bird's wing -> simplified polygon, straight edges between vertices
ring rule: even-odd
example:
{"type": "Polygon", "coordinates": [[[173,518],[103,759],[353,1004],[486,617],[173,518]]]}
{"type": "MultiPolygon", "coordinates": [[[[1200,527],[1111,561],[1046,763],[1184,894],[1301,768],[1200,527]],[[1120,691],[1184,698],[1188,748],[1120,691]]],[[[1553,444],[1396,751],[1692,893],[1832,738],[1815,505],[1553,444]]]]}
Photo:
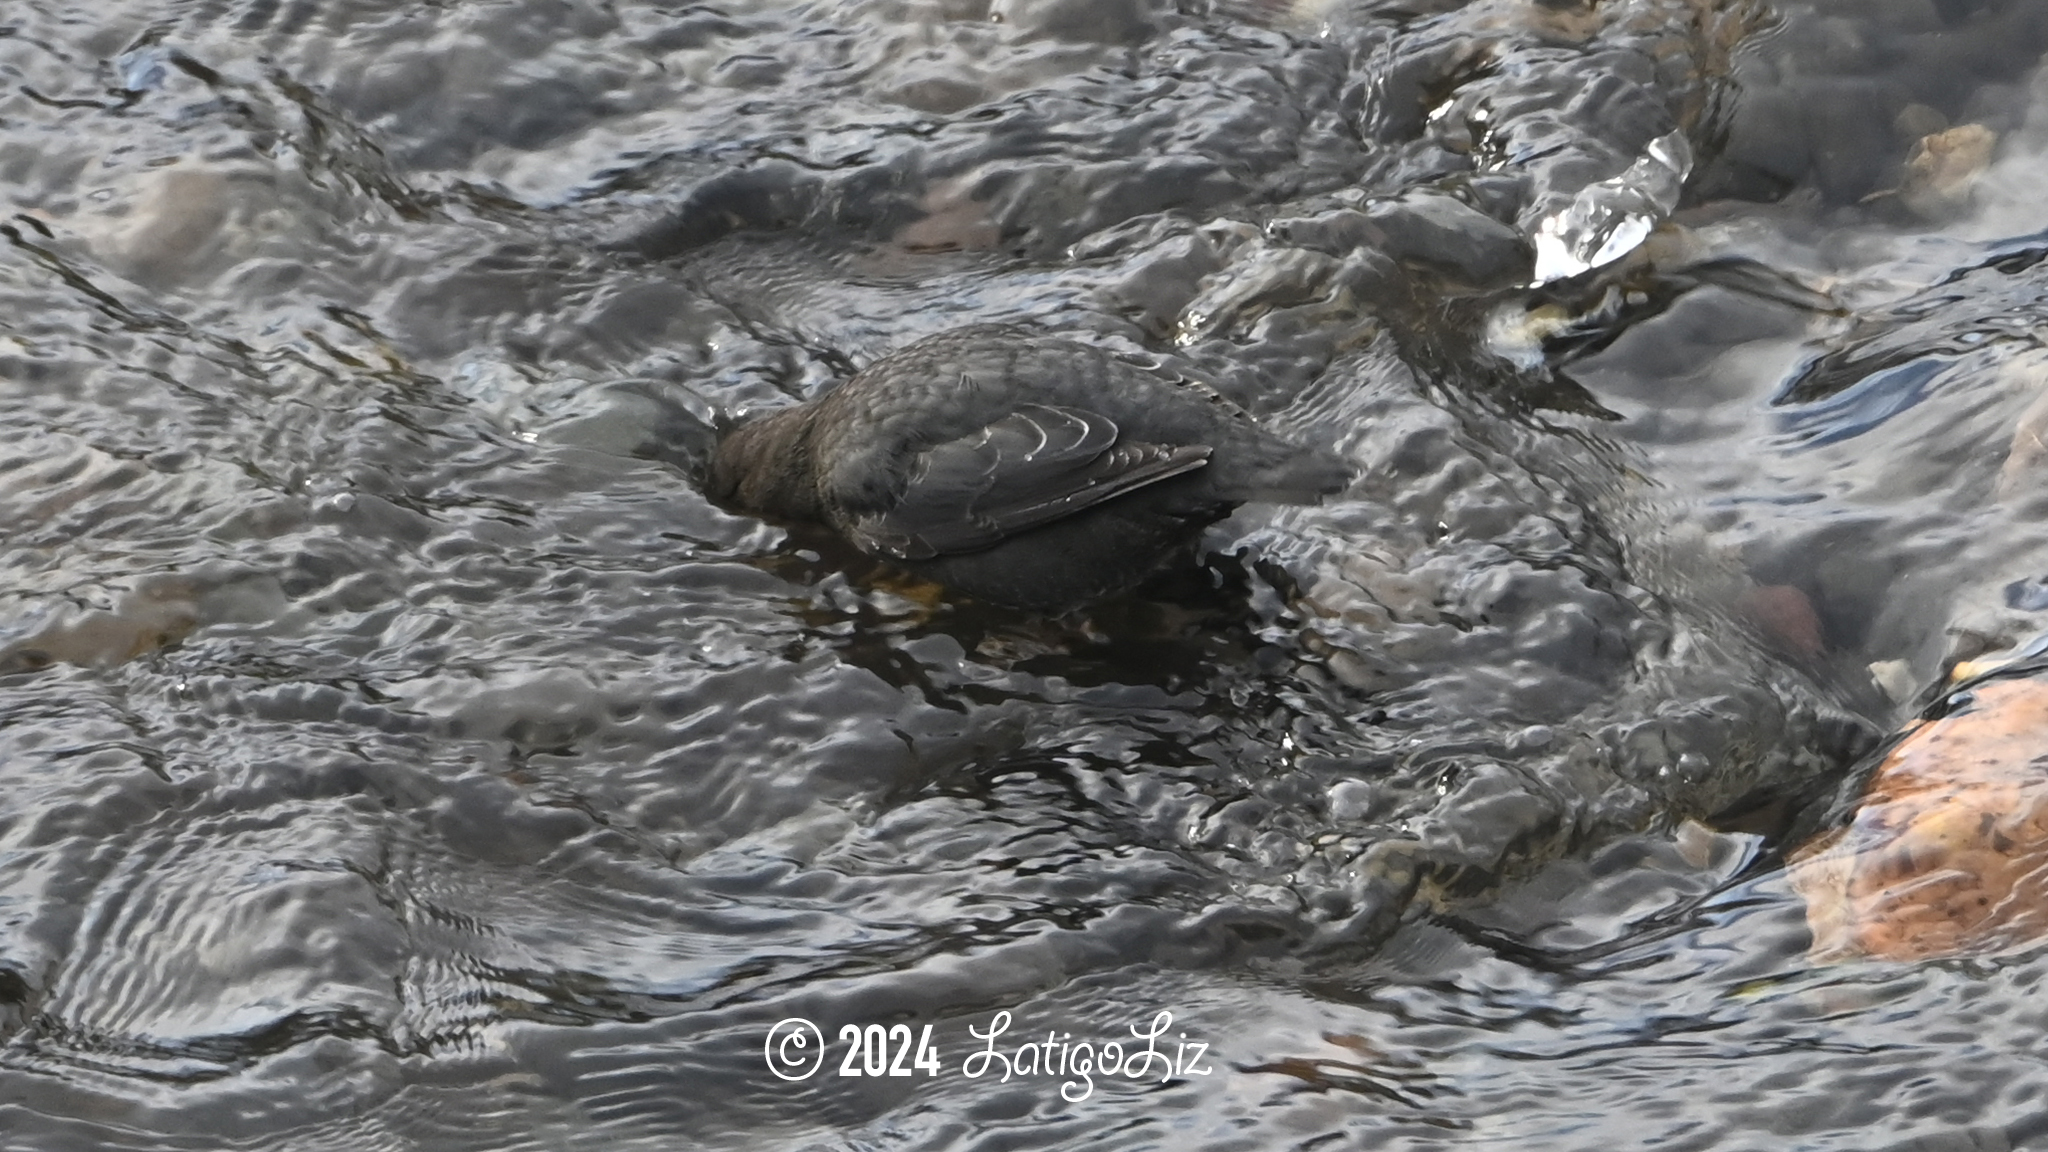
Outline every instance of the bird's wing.
{"type": "Polygon", "coordinates": [[[1169,445],[1122,441],[1114,422],[1100,414],[1072,408],[1027,404],[972,434],[933,446],[919,456],[902,497],[888,509],[855,517],[850,528],[857,544],[870,551],[910,560],[980,550],[1020,532],[1075,513],[1141,487],[1205,466],[1212,451],[1207,445],[1169,445]]]}

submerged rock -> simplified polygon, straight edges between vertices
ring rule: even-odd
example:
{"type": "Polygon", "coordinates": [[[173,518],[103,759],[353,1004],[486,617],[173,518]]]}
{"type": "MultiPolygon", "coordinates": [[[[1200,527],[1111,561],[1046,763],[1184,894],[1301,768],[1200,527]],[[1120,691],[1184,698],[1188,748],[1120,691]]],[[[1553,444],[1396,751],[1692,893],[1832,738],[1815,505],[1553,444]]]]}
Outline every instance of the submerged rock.
{"type": "Polygon", "coordinates": [[[1950,696],[1945,714],[1913,724],[1875,771],[1849,825],[1795,855],[1788,876],[1806,902],[1815,959],[1862,957],[1915,960],[1993,953],[2031,944],[2048,934],[2048,774],[2044,774],[2043,736],[2048,734],[2048,679],[2039,675],[1983,681],[1950,696]]]}

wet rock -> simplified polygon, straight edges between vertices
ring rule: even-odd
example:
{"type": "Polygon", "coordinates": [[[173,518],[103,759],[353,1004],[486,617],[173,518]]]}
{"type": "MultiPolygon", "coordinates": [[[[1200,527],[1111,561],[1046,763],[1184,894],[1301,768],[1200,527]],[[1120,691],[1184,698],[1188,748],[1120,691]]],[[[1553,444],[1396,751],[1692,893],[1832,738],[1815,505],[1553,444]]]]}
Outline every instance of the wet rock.
{"type": "Polygon", "coordinates": [[[321,207],[308,201],[310,190],[262,169],[191,162],[150,170],[128,188],[125,215],[81,214],[68,222],[86,241],[95,256],[122,275],[155,289],[187,286],[231,270],[290,234],[301,220],[312,218],[321,207]]]}
{"type": "Polygon", "coordinates": [[[223,624],[263,624],[281,617],[289,606],[278,580],[267,574],[212,574],[205,578],[163,575],[141,579],[102,607],[71,603],[55,605],[0,632],[0,670],[31,670],[57,663],[108,668],[185,640],[200,628],[223,624]]]}
{"type": "Polygon", "coordinates": [[[1939,219],[1967,208],[1975,183],[1989,165],[1998,135],[1981,124],[1967,124],[1922,137],[1916,144],[1906,163],[1904,178],[1898,191],[1899,200],[1913,213],[1925,219],[1939,219]]]}
{"type": "Polygon", "coordinates": [[[1911,725],[1872,775],[1847,827],[1801,851],[1790,864],[1790,882],[1806,901],[1816,960],[1863,956],[1902,961],[1988,954],[2031,945],[2048,933],[2048,777],[2044,777],[2041,749],[2048,740],[2048,680],[2038,676],[1984,681],[1951,697],[1942,716],[1911,725]]]}
{"type": "Polygon", "coordinates": [[[1811,186],[1832,204],[1853,203],[1895,184],[1896,169],[1884,157],[1893,132],[1912,140],[1939,134],[1972,113],[1978,89],[2012,82],[2035,67],[2048,36],[2048,10],[2022,0],[1995,1],[1972,7],[1966,19],[1948,19],[1917,4],[1848,10],[1827,1],[1782,6],[1781,23],[1772,36],[1752,42],[1734,57],[1735,100],[1729,110],[1725,145],[1698,182],[1697,194],[1775,199],[1795,187],[1811,186]]]}

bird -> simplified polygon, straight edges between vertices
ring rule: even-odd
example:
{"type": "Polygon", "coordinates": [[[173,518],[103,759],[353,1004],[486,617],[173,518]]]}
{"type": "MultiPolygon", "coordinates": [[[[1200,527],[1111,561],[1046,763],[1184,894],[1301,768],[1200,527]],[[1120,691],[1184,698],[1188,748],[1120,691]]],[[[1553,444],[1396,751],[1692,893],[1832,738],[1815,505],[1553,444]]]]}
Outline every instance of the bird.
{"type": "Polygon", "coordinates": [[[1129,589],[1180,555],[1192,555],[1200,530],[1249,500],[1311,504],[1347,486],[1352,470],[1336,451],[1282,437],[1206,384],[1147,370],[1098,346],[1016,325],[974,325],[934,334],[884,355],[818,399],[737,420],[717,441],[707,473],[708,494],[731,507],[781,520],[824,524],[869,556],[978,600],[1031,612],[1078,607],[1129,589]]]}

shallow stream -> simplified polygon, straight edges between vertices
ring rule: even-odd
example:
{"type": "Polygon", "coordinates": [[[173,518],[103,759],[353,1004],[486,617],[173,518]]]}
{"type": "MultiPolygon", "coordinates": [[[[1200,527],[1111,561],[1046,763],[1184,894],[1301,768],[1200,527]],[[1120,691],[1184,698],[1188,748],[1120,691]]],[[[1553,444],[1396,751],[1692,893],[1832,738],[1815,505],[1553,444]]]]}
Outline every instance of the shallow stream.
{"type": "Polygon", "coordinates": [[[0,1133],[4,1149],[2003,1149],[2047,1144],[2048,949],[1924,963],[1818,961],[1784,858],[1840,812],[1873,748],[1935,693],[1952,664],[2048,631],[2048,5],[2026,0],[732,0],[10,0],[0,22],[0,1133]],[[1281,429],[1346,453],[1360,477],[1322,507],[1248,506],[1209,531],[1202,560],[1124,598],[1050,620],[937,596],[810,530],[717,508],[699,490],[709,429],[731,413],[802,400],[917,336],[989,320],[1085,339],[1209,381],[1281,429]]]}

